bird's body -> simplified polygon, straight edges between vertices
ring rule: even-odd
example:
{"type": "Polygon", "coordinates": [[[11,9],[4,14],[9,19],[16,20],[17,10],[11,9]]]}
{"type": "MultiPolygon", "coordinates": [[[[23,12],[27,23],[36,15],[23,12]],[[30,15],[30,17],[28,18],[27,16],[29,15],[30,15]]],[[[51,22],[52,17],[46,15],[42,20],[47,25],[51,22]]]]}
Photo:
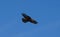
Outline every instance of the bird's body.
{"type": "Polygon", "coordinates": [[[24,13],[22,13],[22,16],[25,18],[22,18],[22,20],[24,23],[29,22],[36,24],[38,23],[29,16],[24,13]]]}

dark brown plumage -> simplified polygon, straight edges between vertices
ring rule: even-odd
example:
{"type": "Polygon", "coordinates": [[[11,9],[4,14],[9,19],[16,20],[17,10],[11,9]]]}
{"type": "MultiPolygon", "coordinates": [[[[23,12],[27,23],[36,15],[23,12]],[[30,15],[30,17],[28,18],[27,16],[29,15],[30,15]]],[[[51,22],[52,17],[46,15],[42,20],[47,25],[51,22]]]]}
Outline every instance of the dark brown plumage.
{"type": "Polygon", "coordinates": [[[22,18],[22,20],[24,23],[29,22],[36,24],[38,23],[29,16],[24,13],[22,13],[22,16],[25,18],[22,18]]]}

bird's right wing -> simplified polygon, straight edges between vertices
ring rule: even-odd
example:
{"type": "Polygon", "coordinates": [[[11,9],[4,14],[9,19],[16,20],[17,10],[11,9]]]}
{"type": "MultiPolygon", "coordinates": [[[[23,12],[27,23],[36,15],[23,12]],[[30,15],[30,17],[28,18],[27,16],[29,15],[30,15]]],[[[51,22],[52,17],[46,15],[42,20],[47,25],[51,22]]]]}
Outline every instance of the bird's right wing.
{"type": "Polygon", "coordinates": [[[35,24],[39,23],[38,22],[32,19],[31,18],[30,22],[35,24]]]}

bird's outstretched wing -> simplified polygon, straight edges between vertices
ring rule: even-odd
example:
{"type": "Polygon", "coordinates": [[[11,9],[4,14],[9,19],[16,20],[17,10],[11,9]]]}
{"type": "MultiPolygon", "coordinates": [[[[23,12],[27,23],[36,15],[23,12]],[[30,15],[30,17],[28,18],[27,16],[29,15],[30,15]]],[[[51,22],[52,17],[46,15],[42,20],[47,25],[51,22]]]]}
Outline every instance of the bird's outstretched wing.
{"type": "Polygon", "coordinates": [[[22,15],[24,18],[28,18],[31,19],[31,17],[30,17],[24,13],[22,13],[22,15]]]}
{"type": "Polygon", "coordinates": [[[35,24],[39,23],[38,22],[32,19],[31,18],[30,22],[35,24]]]}

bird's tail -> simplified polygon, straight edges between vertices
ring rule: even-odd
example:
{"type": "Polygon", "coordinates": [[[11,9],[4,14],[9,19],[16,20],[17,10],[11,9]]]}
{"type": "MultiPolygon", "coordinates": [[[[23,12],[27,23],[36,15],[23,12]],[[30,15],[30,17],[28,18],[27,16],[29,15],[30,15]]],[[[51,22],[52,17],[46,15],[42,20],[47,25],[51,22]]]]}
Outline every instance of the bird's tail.
{"type": "Polygon", "coordinates": [[[25,24],[27,21],[27,19],[26,21],[23,17],[22,20],[25,24]]]}

